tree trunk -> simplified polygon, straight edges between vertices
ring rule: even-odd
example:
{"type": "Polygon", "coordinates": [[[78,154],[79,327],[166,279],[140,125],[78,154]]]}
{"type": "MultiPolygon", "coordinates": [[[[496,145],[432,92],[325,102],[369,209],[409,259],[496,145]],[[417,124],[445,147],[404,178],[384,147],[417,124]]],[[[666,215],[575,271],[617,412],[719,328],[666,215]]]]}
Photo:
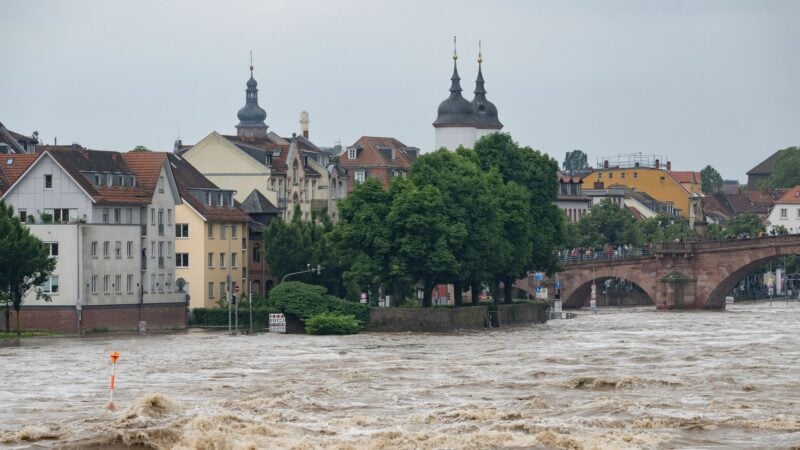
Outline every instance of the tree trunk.
{"type": "Polygon", "coordinates": [[[426,279],[424,282],[423,307],[427,308],[432,306],[432,290],[434,285],[432,281],[426,279]]]}
{"type": "Polygon", "coordinates": [[[499,281],[493,281],[493,282],[491,290],[493,298],[493,303],[495,304],[499,304],[500,302],[500,296],[499,281]]]}
{"type": "Polygon", "coordinates": [[[5,320],[5,331],[10,331],[10,308],[7,304],[4,310],[5,320]]]}
{"type": "Polygon", "coordinates": [[[13,292],[13,304],[14,310],[16,314],[15,320],[16,334],[20,335],[20,312],[22,300],[22,296],[21,293],[13,292]]]}
{"type": "Polygon", "coordinates": [[[513,303],[512,293],[513,289],[513,281],[510,276],[506,276],[503,283],[504,285],[504,303],[509,304],[513,303]]]}
{"type": "Polygon", "coordinates": [[[463,295],[460,282],[457,281],[453,283],[454,297],[454,306],[459,307],[463,305],[463,295]]]}
{"type": "Polygon", "coordinates": [[[394,280],[392,284],[392,295],[391,306],[395,306],[395,307],[400,305],[400,287],[399,282],[398,280],[394,280]]]}
{"type": "Polygon", "coordinates": [[[471,288],[472,304],[474,305],[478,305],[479,301],[480,293],[480,285],[481,284],[474,280],[471,284],[471,288]]]}

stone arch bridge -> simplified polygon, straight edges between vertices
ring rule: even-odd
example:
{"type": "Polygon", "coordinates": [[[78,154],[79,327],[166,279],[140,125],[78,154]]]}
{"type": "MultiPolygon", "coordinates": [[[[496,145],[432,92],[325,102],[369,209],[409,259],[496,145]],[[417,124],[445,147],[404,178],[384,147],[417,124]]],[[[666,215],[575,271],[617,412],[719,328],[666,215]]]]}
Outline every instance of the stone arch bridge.
{"type": "MultiPolygon", "coordinates": [[[[786,256],[800,254],[800,235],[791,235],[730,241],[693,241],[655,244],[651,255],[613,259],[596,259],[564,263],[564,271],[559,274],[562,285],[561,296],[564,307],[579,308],[589,300],[593,279],[598,286],[607,278],[624,278],[639,286],[650,298],[659,310],[682,309],[724,309],[726,296],[747,273],[768,262],[786,256]]],[[[524,279],[516,281],[515,286],[527,291],[528,282],[524,279]]]]}

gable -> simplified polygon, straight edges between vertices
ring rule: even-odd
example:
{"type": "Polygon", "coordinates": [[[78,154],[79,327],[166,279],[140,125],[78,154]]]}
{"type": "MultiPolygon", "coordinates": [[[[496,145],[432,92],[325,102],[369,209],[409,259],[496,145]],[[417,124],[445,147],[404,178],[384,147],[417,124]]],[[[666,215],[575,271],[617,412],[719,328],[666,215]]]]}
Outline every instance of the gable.
{"type": "Polygon", "coordinates": [[[215,132],[213,132],[190,149],[181,155],[186,160],[200,172],[206,176],[213,175],[269,174],[269,170],[267,166],[257,161],[227,139],[215,132]]]}

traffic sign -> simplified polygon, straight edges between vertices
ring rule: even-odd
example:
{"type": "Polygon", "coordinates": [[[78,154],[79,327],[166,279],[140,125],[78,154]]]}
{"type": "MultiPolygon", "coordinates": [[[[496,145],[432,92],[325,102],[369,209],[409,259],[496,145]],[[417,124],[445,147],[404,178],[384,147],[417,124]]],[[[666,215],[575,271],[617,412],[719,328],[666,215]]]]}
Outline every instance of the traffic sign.
{"type": "Polygon", "coordinates": [[[535,272],[534,275],[534,280],[539,281],[545,280],[544,279],[544,272],[535,272]]]}
{"type": "Polygon", "coordinates": [[[241,287],[237,284],[235,284],[234,287],[234,292],[237,293],[239,292],[240,288],[241,287]]]}

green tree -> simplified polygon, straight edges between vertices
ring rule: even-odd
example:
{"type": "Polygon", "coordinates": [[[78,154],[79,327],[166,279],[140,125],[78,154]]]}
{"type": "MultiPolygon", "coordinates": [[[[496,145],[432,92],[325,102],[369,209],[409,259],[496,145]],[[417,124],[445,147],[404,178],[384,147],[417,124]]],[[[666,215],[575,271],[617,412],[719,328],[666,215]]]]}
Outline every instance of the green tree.
{"type": "Polygon", "coordinates": [[[790,188],[800,184],[800,147],[789,147],[780,151],[775,161],[774,170],[766,182],[766,187],[777,188],[790,188]]]}
{"type": "Polygon", "coordinates": [[[752,213],[746,213],[738,216],[728,221],[725,225],[726,234],[731,236],[748,235],[752,237],[758,236],[759,232],[765,231],[765,227],[760,216],[752,213]]]}
{"type": "Polygon", "coordinates": [[[585,169],[589,167],[587,159],[587,155],[581,150],[577,149],[575,150],[566,152],[565,158],[562,164],[563,170],[571,174],[576,170],[585,169]]]}
{"type": "Polygon", "coordinates": [[[703,193],[708,194],[719,191],[723,184],[723,180],[720,174],[712,166],[708,165],[701,170],[701,189],[703,193]]]}
{"type": "Polygon", "coordinates": [[[270,222],[269,226],[263,232],[264,248],[264,258],[274,276],[280,281],[287,274],[304,270],[312,261],[313,252],[304,240],[302,231],[299,222],[292,222],[287,224],[279,217],[270,222]]]}
{"type": "Polygon", "coordinates": [[[13,217],[13,208],[0,201],[0,293],[5,302],[6,329],[9,329],[9,309],[12,308],[16,314],[16,332],[20,333],[20,311],[23,300],[29,293],[34,292],[37,300],[42,299],[49,302],[50,297],[43,292],[40,286],[46,282],[55,268],[56,260],[50,256],[42,241],[31,234],[30,230],[13,217]]]}
{"type": "Polygon", "coordinates": [[[394,182],[396,192],[393,198],[392,207],[388,217],[388,221],[396,248],[398,260],[413,279],[422,281],[424,287],[423,306],[429,308],[432,304],[431,291],[436,284],[453,278],[460,268],[459,263],[452,249],[461,248],[467,235],[467,230],[463,223],[450,222],[445,210],[444,198],[436,187],[429,185],[419,188],[410,181],[401,179],[394,182]]]}
{"type": "Polygon", "coordinates": [[[582,239],[582,245],[595,248],[599,248],[609,244],[615,247],[633,242],[637,238],[632,234],[635,227],[635,219],[630,212],[613,203],[610,199],[605,199],[599,203],[592,206],[590,214],[582,218],[578,223],[578,229],[582,239]]]}
{"type": "Polygon", "coordinates": [[[132,151],[137,152],[150,152],[151,150],[145,146],[143,145],[136,145],[132,151]]]}

